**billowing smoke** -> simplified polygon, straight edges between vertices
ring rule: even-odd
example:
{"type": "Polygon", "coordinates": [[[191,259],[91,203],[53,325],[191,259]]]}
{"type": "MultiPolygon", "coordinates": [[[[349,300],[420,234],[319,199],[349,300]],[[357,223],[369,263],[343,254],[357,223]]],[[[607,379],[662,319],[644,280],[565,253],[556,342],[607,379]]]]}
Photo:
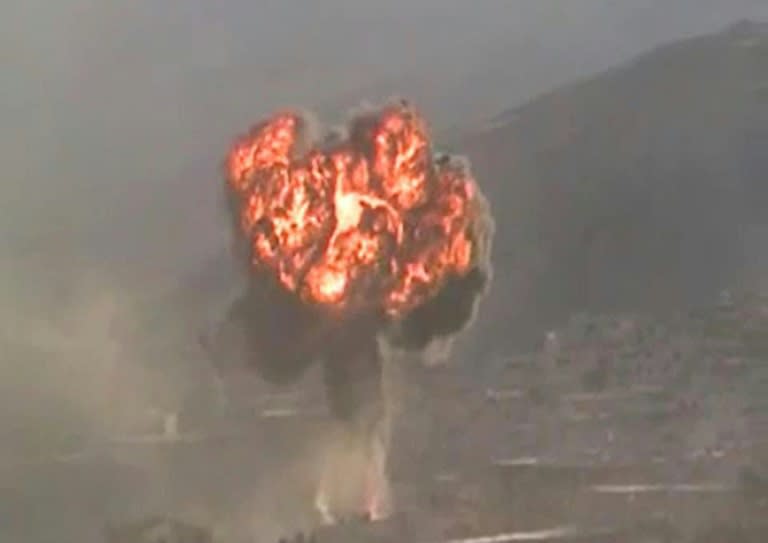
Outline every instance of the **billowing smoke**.
{"type": "Polygon", "coordinates": [[[235,143],[227,158],[226,191],[234,227],[234,252],[247,271],[248,287],[230,308],[219,336],[219,347],[236,333],[244,344],[247,361],[266,381],[283,385],[297,380],[313,363],[322,364],[330,410],[347,434],[358,437],[372,470],[365,473],[364,508],[372,515],[385,514],[387,497],[384,467],[389,430],[388,409],[383,376],[387,360],[382,350],[423,353],[433,342],[447,342],[470,323],[491,277],[489,256],[493,225],[488,206],[463,158],[434,153],[425,122],[407,102],[398,101],[354,114],[346,128],[315,137],[307,116],[287,111],[256,125],[235,143]]]}

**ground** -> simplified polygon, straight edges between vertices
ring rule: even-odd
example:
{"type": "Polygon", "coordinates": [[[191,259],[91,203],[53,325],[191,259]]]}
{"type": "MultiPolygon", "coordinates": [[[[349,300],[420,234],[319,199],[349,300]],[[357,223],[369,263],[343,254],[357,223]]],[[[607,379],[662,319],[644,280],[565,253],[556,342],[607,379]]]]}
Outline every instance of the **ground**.
{"type": "MultiPolygon", "coordinates": [[[[763,541],[768,531],[768,413],[765,392],[768,380],[768,300],[757,296],[725,297],[720,305],[663,319],[633,315],[575,317],[567,326],[548,335],[536,353],[479,361],[466,360],[438,368],[408,368],[398,377],[399,408],[391,466],[398,511],[390,520],[372,525],[355,523],[322,529],[315,534],[319,542],[411,541],[425,543],[516,532],[505,540],[661,542],[672,541],[763,541]]],[[[263,388],[252,407],[215,424],[181,427],[179,437],[131,436],[50,458],[5,465],[3,483],[24,472],[24,485],[0,493],[2,539],[36,541],[100,541],[105,524],[139,519],[146,515],[169,514],[212,528],[218,542],[273,541],[311,528],[316,519],[311,504],[317,454],[327,423],[322,398],[311,374],[302,387],[280,393],[263,388]]]]}

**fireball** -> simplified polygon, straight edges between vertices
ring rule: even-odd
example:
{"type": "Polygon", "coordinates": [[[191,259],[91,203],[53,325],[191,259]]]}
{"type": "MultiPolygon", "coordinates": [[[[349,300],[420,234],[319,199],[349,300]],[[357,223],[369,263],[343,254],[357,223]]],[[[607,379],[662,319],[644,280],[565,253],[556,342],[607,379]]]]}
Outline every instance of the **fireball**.
{"type": "Polygon", "coordinates": [[[474,181],[463,163],[433,156],[426,122],[407,103],[398,102],[353,122],[346,138],[317,143],[306,141],[306,121],[297,113],[283,112],[259,124],[234,144],[227,157],[227,187],[234,202],[239,232],[248,246],[253,270],[271,276],[284,288],[308,304],[343,312],[372,311],[396,321],[435,295],[449,278],[464,276],[471,267],[476,251],[473,227],[478,212],[474,181]]]}

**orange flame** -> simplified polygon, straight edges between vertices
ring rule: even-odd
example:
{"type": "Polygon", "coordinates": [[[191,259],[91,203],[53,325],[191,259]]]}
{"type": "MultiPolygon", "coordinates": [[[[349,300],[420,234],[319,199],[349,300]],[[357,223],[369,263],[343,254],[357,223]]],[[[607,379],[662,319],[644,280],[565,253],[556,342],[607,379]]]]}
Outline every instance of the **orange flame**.
{"type": "Polygon", "coordinates": [[[238,208],[241,233],[250,243],[254,268],[272,273],[285,289],[298,294],[305,302],[337,308],[366,307],[382,311],[393,319],[401,316],[433,296],[450,276],[461,276],[469,270],[473,254],[472,225],[473,178],[453,161],[433,161],[425,122],[407,105],[397,104],[384,108],[360,134],[327,148],[314,147],[299,155],[304,120],[294,113],[282,113],[257,126],[231,148],[227,161],[228,185],[238,208]]]}

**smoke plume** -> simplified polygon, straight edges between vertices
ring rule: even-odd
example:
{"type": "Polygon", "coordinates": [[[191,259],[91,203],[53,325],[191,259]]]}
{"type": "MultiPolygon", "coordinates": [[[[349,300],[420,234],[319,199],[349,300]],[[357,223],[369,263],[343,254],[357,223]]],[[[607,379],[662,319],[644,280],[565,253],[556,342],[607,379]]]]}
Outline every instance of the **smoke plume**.
{"type": "MultiPolygon", "coordinates": [[[[389,432],[389,409],[384,380],[385,352],[424,352],[434,342],[448,342],[471,322],[492,275],[489,259],[493,225],[488,205],[473,179],[466,159],[433,152],[425,122],[407,102],[397,101],[355,113],[345,128],[332,130],[318,137],[308,116],[286,111],[256,125],[234,144],[226,163],[226,193],[232,217],[234,254],[246,270],[248,279],[245,291],[231,306],[218,335],[217,346],[226,348],[238,338],[247,364],[269,382],[284,385],[296,381],[314,363],[322,364],[330,411],[345,435],[354,437],[370,464],[364,476],[364,508],[374,517],[387,509],[385,463],[389,432]]],[[[217,348],[219,362],[224,366],[232,356],[217,348]]],[[[320,488],[319,502],[326,500],[331,489],[320,488]]]]}

